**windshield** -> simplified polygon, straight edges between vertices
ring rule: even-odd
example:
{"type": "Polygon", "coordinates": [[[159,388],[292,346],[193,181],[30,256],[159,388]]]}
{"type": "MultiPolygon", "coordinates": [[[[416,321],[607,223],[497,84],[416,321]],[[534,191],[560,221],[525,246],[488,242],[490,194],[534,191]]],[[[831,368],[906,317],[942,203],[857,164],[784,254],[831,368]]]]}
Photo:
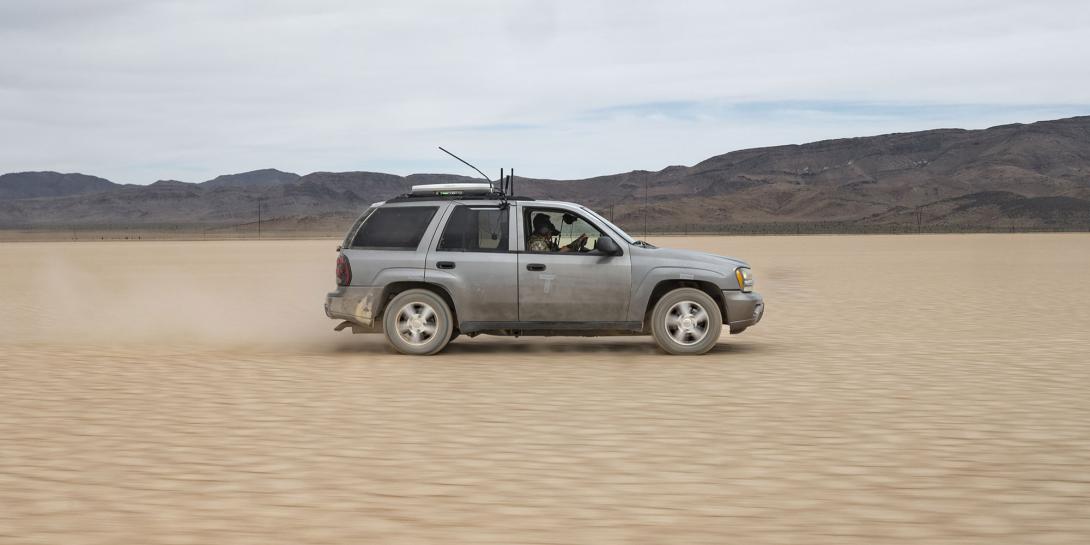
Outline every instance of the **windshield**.
{"type": "Polygon", "coordinates": [[[604,224],[618,235],[629,244],[635,244],[638,242],[621,229],[599,214],[589,208],[580,206],[582,208],[604,224]]]}

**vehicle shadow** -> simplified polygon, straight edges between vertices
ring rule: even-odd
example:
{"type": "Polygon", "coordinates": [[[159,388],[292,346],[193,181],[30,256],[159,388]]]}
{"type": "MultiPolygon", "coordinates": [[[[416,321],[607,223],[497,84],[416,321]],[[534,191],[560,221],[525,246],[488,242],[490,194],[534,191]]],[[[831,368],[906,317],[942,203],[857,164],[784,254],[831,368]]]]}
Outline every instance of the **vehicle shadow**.
{"type": "MultiPolygon", "coordinates": [[[[432,357],[486,355],[492,356],[508,354],[529,355],[566,354],[652,356],[669,356],[649,337],[605,337],[589,338],[567,337],[528,337],[516,338],[483,336],[475,339],[460,338],[452,342],[441,352],[432,357]]],[[[330,352],[342,354],[396,355],[396,351],[389,347],[381,337],[353,342],[345,341],[328,347],[330,352]]],[[[759,344],[722,340],[707,355],[727,355],[766,352],[768,347],[759,344]]]]}

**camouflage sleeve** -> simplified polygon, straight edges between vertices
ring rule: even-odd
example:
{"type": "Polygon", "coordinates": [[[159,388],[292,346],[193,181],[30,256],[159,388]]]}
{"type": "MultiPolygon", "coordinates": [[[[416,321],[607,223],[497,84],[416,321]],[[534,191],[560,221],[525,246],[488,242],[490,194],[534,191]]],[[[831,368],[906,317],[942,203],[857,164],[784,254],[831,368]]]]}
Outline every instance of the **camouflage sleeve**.
{"type": "Polygon", "coordinates": [[[547,240],[541,237],[532,237],[529,242],[529,250],[535,252],[548,252],[551,250],[547,240]]]}

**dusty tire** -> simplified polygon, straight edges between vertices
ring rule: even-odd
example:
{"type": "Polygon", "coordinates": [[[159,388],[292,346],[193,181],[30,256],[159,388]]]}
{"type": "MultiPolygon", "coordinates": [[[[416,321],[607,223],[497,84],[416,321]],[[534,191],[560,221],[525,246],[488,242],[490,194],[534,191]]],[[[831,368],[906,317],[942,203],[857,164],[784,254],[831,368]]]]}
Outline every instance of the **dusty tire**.
{"type": "Polygon", "coordinates": [[[442,350],[449,342],[454,331],[453,314],[443,298],[431,291],[422,289],[413,289],[400,293],[391,300],[384,311],[383,324],[387,342],[398,352],[409,355],[432,355],[442,350]]]}
{"type": "Polygon", "coordinates": [[[656,304],[651,314],[651,331],[658,345],[666,352],[677,355],[693,355],[704,354],[716,345],[722,330],[722,315],[718,305],[712,297],[700,290],[692,288],[679,288],[665,294],[656,304]]]}

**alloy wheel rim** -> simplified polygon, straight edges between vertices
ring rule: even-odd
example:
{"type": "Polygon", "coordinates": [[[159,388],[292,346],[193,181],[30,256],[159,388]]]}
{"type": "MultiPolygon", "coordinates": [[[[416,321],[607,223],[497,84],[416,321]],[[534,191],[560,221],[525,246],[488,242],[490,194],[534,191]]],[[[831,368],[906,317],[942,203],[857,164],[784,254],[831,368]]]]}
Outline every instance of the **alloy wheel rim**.
{"type": "Polygon", "coordinates": [[[671,306],[665,317],[665,327],[667,333],[673,341],[681,345],[690,346],[701,342],[708,334],[710,317],[702,305],[693,301],[681,301],[671,306]]]}
{"type": "Polygon", "coordinates": [[[397,333],[405,343],[415,346],[424,345],[434,339],[438,331],[438,315],[433,307],[423,302],[412,302],[402,307],[398,312],[396,320],[397,333]]]}

